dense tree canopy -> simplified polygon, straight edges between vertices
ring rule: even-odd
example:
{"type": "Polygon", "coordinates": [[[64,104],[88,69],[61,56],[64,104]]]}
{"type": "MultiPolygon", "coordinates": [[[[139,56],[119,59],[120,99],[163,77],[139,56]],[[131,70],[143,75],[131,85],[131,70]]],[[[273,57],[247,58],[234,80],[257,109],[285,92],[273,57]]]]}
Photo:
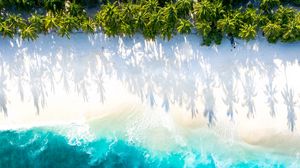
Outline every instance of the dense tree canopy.
{"type": "Polygon", "coordinates": [[[146,39],[152,39],[160,37],[169,41],[176,33],[185,34],[191,33],[193,29],[201,36],[203,45],[220,44],[224,37],[243,39],[247,41],[255,39],[257,35],[261,33],[270,43],[283,42],[292,42],[300,40],[300,16],[299,11],[291,6],[296,5],[300,5],[299,0],[200,0],[196,1],[188,0],[170,0],[166,1],[158,0],[112,0],[108,1],[100,0],[0,0],[0,34],[4,37],[13,38],[17,36],[27,40],[35,40],[42,33],[56,32],[59,36],[70,38],[72,33],[76,31],[82,31],[86,33],[94,33],[97,31],[102,31],[108,36],[132,36],[136,33],[142,33],[146,39]]]}

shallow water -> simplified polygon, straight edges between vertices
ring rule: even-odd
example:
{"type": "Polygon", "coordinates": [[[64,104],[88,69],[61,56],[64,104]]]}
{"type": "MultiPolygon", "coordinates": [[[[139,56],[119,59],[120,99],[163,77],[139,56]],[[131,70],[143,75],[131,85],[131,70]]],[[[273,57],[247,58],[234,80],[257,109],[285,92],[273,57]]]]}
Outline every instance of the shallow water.
{"type": "MultiPolygon", "coordinates": [[[[220,148],[210,149],[209,145],[218,144],[214,140],[205,143],[208,146],[202,146],[201,150],[194,148],[190,146],[173,149],[168,152],[154,150],[141,145],[132,141],[115,137],[96,137],[82,126],[74,125],[76,126],[61,126],[58,128],[34,128],[26,130],[15,130],[1,131],[0,136],[0,153],[1,157],[0,162],[0,167],[69,167],[124,167],[128,168],[139,167],[200,167],[266,167],[296,167],[300,163],[297,157],[290,157],[270,152],[263,152],[248,146],[241,145],[231,145],[232,151],[225,146],[220,148]],[[240,155],[239,157],[233,158],[234,155],[240,155]]],[[[203,136],[209,139],[210,137],[204,134],[203,136]]]]}

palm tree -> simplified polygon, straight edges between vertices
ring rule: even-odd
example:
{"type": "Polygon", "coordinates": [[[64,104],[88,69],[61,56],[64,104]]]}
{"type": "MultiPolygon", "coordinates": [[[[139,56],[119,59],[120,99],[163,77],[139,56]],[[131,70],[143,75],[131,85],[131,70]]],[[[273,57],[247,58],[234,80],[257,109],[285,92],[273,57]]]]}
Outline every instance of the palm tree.
{"type": "Polygon", "coordinates": [[[64,9],[65,5],[65,1],[63,0],[45,0],[44,3],[44,7],[47,11],[51,11],[52,13],[56,13],[63,9],[64,9]]]}
{"type": "Polygon", "coordinates": [[[198,33],[203,36],[208,36],[209,34],[212,30],[210,22],[204,21],[202,22],[200,22],[196,23],[195,27],[198,33]]]}
{"type": "Polygon", "coordinates": [[[11,24],[11,28],[15,30],[16,31],[24,26],[26,26],[26,24],[25,19],[24,19],[19,15],[12,14],[8,16],[6,20],[8,22],[11,24]]]}
{"type": "Polygon", "coordinates": [[[97,13],[96,17],[97,21],[103,29],[106,35],[110,36],[114,36],[119,34],[120,30],[120,11],[117,5],[117,2],[113,3],[114,4],[109,3],[105,5],[103,5],[101,10],[97,13]]]}
{"type": "Polygon", "coordinates": [[[158,12],[159,8],[160,8],[159,5],[158,0],[150,0],[146,1],[143,1],[142,5],[142,9],[140,9],[146,12],[151,12],[155,13],[158,12]]]}
{"type": "Polygon", "coordinates": [[[137,29],[136,21],[135,17],[136,17],[138,12],[138,8],[133,4],[131,2],[129,3],[123,4],[121,7],[120,15],[121,17],[120,22],[121,26],[121,30],[122,34],[123,34],[127,35],[132,36],[136,33],[137,29]]]}
{"type": "Polygon", "coordinates": [[[285,42],[293,42],[297,40],[297,39],[300,35],[300,25],[298,24],[297,23],[295,19],[291,21],[290,21],[283,30],[284,34],[283,32],[282,41],[285,42]]]}
{"type": "Polygon", "coordinates": [[[44,17],[41,15],[35,13],[31,15],[32,16],[28,18],[29,23],[36,28],[37,32],[38,33],[40,33],[45,30],[42,28],[44,27],[43,23],[44,21],[44,17]]]}
{"type": "Polygon", "coordinates": [[[136,31],[138,31],[143,32],[143,31],[145,28],[145,21],[150,18],[148,18],[144,17],[146,16],[146,11],[144,10],[142,5],[138,4],[137,6],[136,4],[136,14],[134,18],[134,24],[136,27],[136,31]]]}
{"type": "Polygon", "coordinates": [[[253,8],[247,8],[245,12],[241,15],[240,16],[242,20],[242,22],[246,24],[250,24],[253,25],[258,23],[259,19],[259,15],[256,13],[258,13],[257,9],[253,8]]]}
{"type": "Polygon", "coordinates": [[[164,8],[160,8],[162,9],[158,12],[161,14],[162,18],[162,25],[161,34],[164,39],[166,39],[166,37],[169,41],[171,38],[173,33],[175,33],[175,31],[177,23],[177,13],[176,6],[172,3],[168,3],[164,8]]]}
{"type": "Polygon", "coordinates": [[[12,38],[17,34],[19,30],[25,26],[26,26],[26,22],[25,21],[20,15],[16,15],[12,14],[7,17],[6,20],[2,21],[1,24],[0,29],[4,37],[8,36],[8,37],[12,38]]]}
{"type": "Polygon", "coordinates": [[[11,28],[12,26],[10,25],[12,24],[7,21],[3,21],[2,23],[1,21],[0,27],[0,31],[3,37],[9,36],[7,37],[13,38],[16,32],[11,28]]]}
{"type": "Polygon", "coordinates": [[[279,1],[281,0],[261,0],[260,7],[262,9],[267,12],[272,12],[270,11],[274,9],[274,7],[279,6],[281,2],[279,1]]]}
{"type": "Polygon", "coordinates": [[[93,34],[96,30],[97,29],[96,24],[93,19],[89,17],[85,17],[81,23],[81,29],[84,31],[82,32],[91,33],[93,34]]]}
{"type": "Polygon", "coordinates": [[[289,23],[290,20],[295,18],[296,14],[297,13],[295,9],[287,7],[280,6],[274,15],[274,17],[273,15],[275,21],[280,23],[281,24],[285,24],[289,23]]]}
{"type": "Polygon", "coordinates": [[[145,28],[143,30],[143,34],[146,39],[151,39],[151,40],[155,39],[155,38],[159,33],[162,26],[162,22],[161,17],[159,13],[152,13],[154,14],[149,13],[145,13],[145,18],[149,19],[147,21],[147,23],[145,20],[145,28]]]}
{"type": "Polygon", "coordinates": [[[190,14],[191,9],[192,11],[193,5],[193,1],[191,0],[178,0],[175,5],[177,10],[178,17],[183,18],[187,18],[190,14]]]}
{"type": "Polygon", "coordinates": [[[69,6],[66,6],[66,10],[70,15],[75,16],[79,16],[84,14],[85,13],[83,8],[80,4],[73,2],[67,5],[69,6]]]}
{"type": "Polygon", "coordinates": [[[62,15],[59,17],[58,28],[59,26],[58,33],[58,34],[62,36],[62,37],[67,36],[65,37],[70,38],[70,34],[74,29],[78,30],[79,28],[79,22],[77,17],[73,16],[72,16],[69,14],[64,14],[66,15],[62,15]]]}
{"type": "Polygon", "coordinates": [[[282,29],[280,25],[281,24],[270,22],[269,22],[264,26],[263,25],[262,30],[264,34],[264,35],[270,43],[276,43],[278,40],[282,35],[282,29]]]}
{"type": "Polygon", "coordinates": [[[24,26],[21,30],[21,34],[20,35],[22,39],[27,39],[28,41],[31,40],[33,41],[38,38],[37,28],[33,25],[31,25],[33,24],[29,25],[25,27],[24,26]]]}
{"type": "Polygon", "coordinates": [[[217,26],[218,30],[219,30],[225,34],[236,36],[237,36],[237,31],[240,24],[240,19],[239,21],[240,14],[241,13],[237,12],[232,13],[231,12],[224,16],[224,18],[218,20],[217,22],[217,26]]]}
{"type": "Polygon", "coordinates": [[[197,21],[204,20],[209,21],[213,20],[216,16],[217,15],[215,7],[214,9],[212,3],[208,0],[204,0],[198,3],[195,3],[194,8],[194,13],[196,18],[194,19],[197,21]]]}
{"type": "MultiPolygon", "coordinates": [[[[298,12],[295,18],[296,26],[297,24],[297,29],[300,30],[300,13],[298,12]]],[[[297,39],[298,40],[300,40],[300,34],[298,34],[297,39]]],[[[300,2],[299,1],[299,3],[300,3],[300,2]]]]}
{"type": "Polygon", "coordinates": [[[247,41],[252,40],[250,39],[255,39],[255,38],[257,34],[257,25],[245,24],[243,24],[239,30],[239,37],[247,41]]]}
{"type": "Polygon", "coordinates": [[[197,22],[195,26],[196,30],[197,30],[198,34],[202,35],[203,42],[202,43],[203,45],[207,45],[207,46],[211,44],[212,40],[212,38],[210,38],[210,36],[212,32],[212,28],[211,23],[207,21],[202,21],[204,22],[197,22]]]}
{"type": "Polygon", "coordinates": [[[55,17],[50,11],[45,17],[43,20],[44,22],[44,28],[46,32],[50,32],[49,31],[57,29],[58,25],[58,21],[57,17],[55,17]]]}
{"type": "Polygon", "coordinates": [[[135,25],[139,28],[145,38],[153,40],[158,33],[159,32],[160,32],[162,21],[161,13],[157,13],[159,12],[161,8],[159,5],[158,0],[151,0],[147,1],[143,1],[141,4],[141,6],[138,6],[140,10],[139,11],[136,17],[135,25]]]}
{"type": "Polygon", "coordinates": [[[191,33],[191,30],[193,26],[191,22],[189,20],[183,19],[179,19],[178,25],[177,27],[177,31],[182,34],[187,34],[191,33]]]}

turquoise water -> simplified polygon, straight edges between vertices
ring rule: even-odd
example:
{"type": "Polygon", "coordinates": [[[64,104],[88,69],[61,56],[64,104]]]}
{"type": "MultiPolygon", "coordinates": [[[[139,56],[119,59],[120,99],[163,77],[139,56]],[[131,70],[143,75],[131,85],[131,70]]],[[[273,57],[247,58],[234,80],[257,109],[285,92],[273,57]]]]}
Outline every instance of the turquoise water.
{"type": "Polygon", "coordinates": [[[224,158],[217,157],[219,152],[225,153],[222,151],[217,151],[223,149],[217,149],[212,153],[194,150],[188,147],[185,149],[175,150],[171,152],[160,152],[151,150],[129,141],[114,138],[96,137],[89,140],[82,138],[75,138],[58,131],[52,128],[34,128],[26,130],[9,130],[0,132],[0,168],[23,168],[23,167],[38,168],[42,167],[49,168],[61,168],[65,167],[70,168],[78,167],[83,168],[87,167],[122,168],[157,167],[167,168],[194,167],[200,168],[205,167],[211,168],[218,167],[276,167],[280,168],[289,167],[297,167],[293,163],[294,158],[287,159],[284,157],[281,158],[268,153],[264,153],[259,155],[255,158],[230,162],[230,160],[236,160],[229,155],[224,158]]]}

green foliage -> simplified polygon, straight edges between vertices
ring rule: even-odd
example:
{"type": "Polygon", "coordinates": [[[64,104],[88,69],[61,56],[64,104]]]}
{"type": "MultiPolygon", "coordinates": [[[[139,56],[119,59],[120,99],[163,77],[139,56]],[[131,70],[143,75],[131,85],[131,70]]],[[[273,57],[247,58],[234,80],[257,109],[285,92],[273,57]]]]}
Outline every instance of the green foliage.
{"type": "Polygon", "coordinates": [[[243,14],[241,15],[240,16],[242,23],[250,24],[253,25],[258,23],[259,21],[260,15],[258,15],[258,10],[254,8],[247,8],[243,14]]]}
{"type": "Polygon", "coordinates": [[[194,4],[194,11],[193,11],[195,19],[195,27],[197,31],[202,37],[203,41],[202,42],[203,45],[210,45],[213,41],[217,44],[221,43],[220,37],[222,37],[222,32],[218,31],[217,25],[218,20],[223,18],[225,14],[225,9],[222,3],[223,2],[218,0],[214,1],[204,0],[202,1],[194,4]]]}
{"type": "Polygon", "coordinates": [[[205,21],[201,22],[197,22],[195,26],[196,29],[199,35],[202,35],[203,40],[202,44],[205,45],[210,45],[212,42],[212,38],[209,38],[209,37],[212,33],[211,34],[212,30],[210,23],[211,22],[205,21]]]}
{"type": "Polygon", "coordinates": [[[257,0],[255,4],[251,4],[251,0],[201,0],[197,1],[189,0],[170,0],[166,1],[158,0],[136,0],[132,1],[126,0],[113,0],[102,2],[100,9],[94,16],[86,12],[87,5],[91,2],[93,4],[100,4],[93,0],[0,0],[0,36],[13,38],[19,36],[26,40],[35,40],[41,33],[56,32],[59,36],[70,38],[72,32],[81,30],[86,33],[94,33],[98,30],[102,31],[108,36],[132,36],[137,33],[141,33],[147,39],[154,40],[157,36],[169,41],[176,33],[185,34],[191,33],[193,29],[201,36],[203,45],[220,44],[224,35],[232,38],[239,38],[248,41],[255,38],[260,30],[267,39],[270,43],[275,43],[279,40],[283,42],[292,42],[300,40],[300,16],[299,11],[292,7],[283,7],[287,2],[299,0],[286,0],[281,4],[282,0],[257,0]]]}
{"type": "Polygon", "coordinates": [[[274,17],[273,17],[275,21],[279,22],[281,24],[286,24],[292,20],[296,15],[296,13],[297,13],[295,9],[287,7],[280,6],[278,10],[275,12],[274,17]]]}
{"type": "Polygon", "coordinates": [[[188,20],[184,19],[179,19],[178,25],[177,27],[177,31],[182,34],[187,34],[191,33],[191,31],[193,27],[192,23],[188,20]]]}
{"type": "Polygon", "coordinates": [[[73,16],[77,16],[84,15],[84,11],[82,6],[79,4],[73,2],[71,3],[70,3],[66,9],[66,10],[69,14],[73,16]]]}
{"type": "Polygon", "coordinates": [[[300,34],[300,27],[299,22],[297,23],[296,19],[292,20],[284,27],[283,32],[284,32],[282,37],[282,41],[285,42],[293,42],[297,40],[299,40],[300,34]]]}
{"type": "Polygon", "coordinates": [[[109,36],[115,36],[120,34],[120,31],[121,19],[119,7],[117,6],[117,2],[113,3],[114,4],[109,3],[107,4],[102,6],[101,10],[97,13],[97,19],[103,29],[104,32],[109,36]]]}
{"type": "Polygon", "coordinates": [[[239,30],[239,37],[247,41],[252,40],[250,39],[255,39],[255,38],[257,34],[257,26],[255,25],[247,24],[243,24],[239,30]]]}
{"type": "Polygon", "coordinates": [[[282,35],[282,29],[280,25],[281,24],[275,23],[274,23],[270,21],[266,25],[262,27],[263,32],[265,36],[270,43],[276,43],[278,40],[282,35]]]}
{"type": "Polygon", "coordinates": [[[174,35],[176,31],[177,19],[177,12],[176,7],[173,3],[169,3],[163,8],[161,8],[160,13],[162,19],[161,20],[161,34],[163,38],[163,39],[167,39],[170,40],[172,36],[173,33],[174,35]]]}
{"type": "Polygon", "coordinates": [[[44,0],[44,8],[48,11],[52,11],[50,12],[56,13],[56,12],[61,10],[64,9],[65,5],[65,1],[63,0],[44,0]]]}
{"type": "Polygon", "coordinates": [[[63,37],[66,36],[68,38],[70,38],[70,33],[74,30],[79,30],[80,26],[78,20],[78,18],[69,14],[62,14],[64,15],[60,15],[58,19],[58,29],[57,33],[61,36],[63,37]]]}
{"type": "Polygon", "coordinates": [[[4,37],[8,37],[13,38],[16,33],[14,29],[12,29],[12,25],[11,23],[7,21],[3,21],[0,26],[0,31],[2,36],[4,37]]]}
{"type": "Polygon", "coordinates": [[[233,11],[235,12],[230,12],[225,15],[224,18],[218,20],[217,25],[218,30],[219,30],[224,33],[222,34],[227,34],[235,36],[238,36],[238,30],[240,25],[242,21],[240,20],[241,16],[241,13],[237,11],[233,11]]]}
{"type": "Polygon", "coordinates": [[[221,1],[215,1],[211,2],[208,0],[203,0],[199,3],[195,3],[194,8],[195,20],[198,21],[203,21],[201,20],[210,21],[214,21],[216,20],[225,12],[221,1]]]}
{"type": "Polygon", "coordinates": [[[266,11],[267,12],[269,12],[275,8],[273,7],[275,7],[279,6],[281,2],[279,1],[281,0],[261,0],[260,8],[266,11]]]}
{"type": "Polygon", "coordinates": [[[37,33],[40,33],[45,30],[44,27],[44,17],[41,15],[34,13],[36,14],[32,14],[31,17],[28,18],[29,23],[36,29],[37,33]]]}
{"type": "Polygon", "coordinates": [[[193,1],[191,0],[178,0],[175,5],[177,10],[177,13],[178,17],[183,18],[185,18],[189,16],[191,11],[192,11],[193,7],[193,1]]]}
{"type": "Polygon", "coordinates": [[[84,18],[81,24],[81,30],[82,28],[83,32],[88,33],[93,33],[91,34],[95,33],[95,32],[97,28],[95,21],[91,18],[89,17],[85,17],[87,18],[84,18]]]}
{"type": "Polygon", "coordinates": [[[22,39],[27,39],[28,41],[31,40],[33,41],[38,38],[38,34],[37,29],[34,25],[29,25],[27,26],[26,26],[22,28],[21,29],[21,33],[20,35],[22,39]]]}
{"type": "Polygon", "coordinates": [[[137,16],[136,21],[139,28],[142,32],[143,36],[147,39],[153,40],[159,33],[161,28],[162,22],[162,18],[160,10],[162,8],[161,7],[157,5],[159,4],[157,0],[150,0],[146,2],[142,2],[140,10],[137,16]]]}
{"type": "Polygon", "coordinates": [[[136,33],[138,29],[137,25],[136,18],[135,18],[138,12],[138,6],[131,3],[125,3],[127,4],[122,4],[122,6],[120,12],[121,31],[121,33],[125,35],[132,36],[136,33]]]}
{"type": "Polygon", "coordinates": [[[50,13],[48,15],[47,14],[43,20],[45,22],[43,23],[45,32],[46,33],[52,30],[56,30],[58,27],[58,20],[55,16],[50,13]]]}
{"type": "Polygon", "coordinates": [[[145,17],[147,18],[148,22],[144,22],[145,26],[142,33],[143,33],[144,37],[147,39],[151,39],[151,40],[155,39],[155,37],[159,34],[161,26],[160,14],[158,13],[151,14],[147,13],[147,15],[145,17]]]}

